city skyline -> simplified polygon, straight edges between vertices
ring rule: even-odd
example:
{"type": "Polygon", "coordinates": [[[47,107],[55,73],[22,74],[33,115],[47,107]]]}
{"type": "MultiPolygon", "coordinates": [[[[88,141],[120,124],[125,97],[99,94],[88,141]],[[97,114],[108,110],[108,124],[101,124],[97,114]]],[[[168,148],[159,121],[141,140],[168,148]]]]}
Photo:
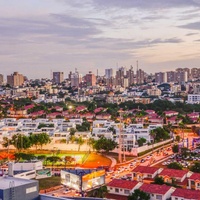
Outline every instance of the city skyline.
{"type": "Polygon", "coordinates": [[[52,71],[63,71],[65,74],[77,68],[80,73],[85,74],[91,71],[96,74],[96,68],[100,74],[104,74],[106,68],[115,68],[125,66],[129,68],[131,64],[136,72],[136,61],[139,60],[139,67],[147,72],[169,71],[181,67],[199,67],[199,56],[200,48],[198,45],[200,41],[199,36],[200,23],[199,19],[200,13],[200,1],[196,0],[172,0],[168,1],[160,0],[155,0],[143,2],[137,0],[133,1],[112,0],[108,1],[102,0],[85,0],[83,5],[79,0],[74,1],[62,0],[35,0],[25,1],[9,0],[0,2],[0,23],[1,47],[0,53],[1,61],[0,66],[2,74],[7,75],[17,71],[31,78],[50,77],[52,71]]]}

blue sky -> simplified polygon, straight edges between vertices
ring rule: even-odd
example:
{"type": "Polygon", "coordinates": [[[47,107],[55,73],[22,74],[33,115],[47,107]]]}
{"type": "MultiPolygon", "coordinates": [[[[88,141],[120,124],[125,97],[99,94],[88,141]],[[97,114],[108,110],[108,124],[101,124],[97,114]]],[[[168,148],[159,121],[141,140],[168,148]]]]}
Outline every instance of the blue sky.
{"type": "Polygon", "coordinates": [[[76,68],[84,74],[91,70],[95,73],[98,68],[100,74],[104,74],[105,68],[125,66],[128,67],[131,65],[136,69],[136,62],[138,59],[140,68],[150,73],[151,72],[172,70],[178,67],[199,67],[200,61],[200,0],[152,0],[150,1],[142,0],[56,0],[0,0],[0,73],[7,75],[17,70],[30,78],[50,77],[51,71],[64,71],[66,78],[68,73],[76,68]]]}

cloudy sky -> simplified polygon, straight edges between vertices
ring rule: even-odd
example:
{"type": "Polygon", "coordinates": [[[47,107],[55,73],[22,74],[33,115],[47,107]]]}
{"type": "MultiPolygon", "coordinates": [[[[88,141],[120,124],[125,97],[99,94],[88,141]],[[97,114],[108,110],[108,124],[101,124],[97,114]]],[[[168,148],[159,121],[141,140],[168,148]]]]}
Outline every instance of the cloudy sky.
{"type": "Polygon", "coordinates": [[[38,78],[45,77],[50,78],[51,71],[64,71],[65,76],[76,68],[85,75],[91,69],[95,74],[98,68],[100,74],[104,74],[105,68],[116,68],[122,66],[130,67],[131,64],[136,70],[136,61],[139,60],[139,67],[150,73],[151,72],[172,70],[178,67],[200,67],[200,0],[0,0],[0,73],[6,75],[10,74],[14,71],[18,71],[31,78],[38,78]]]}

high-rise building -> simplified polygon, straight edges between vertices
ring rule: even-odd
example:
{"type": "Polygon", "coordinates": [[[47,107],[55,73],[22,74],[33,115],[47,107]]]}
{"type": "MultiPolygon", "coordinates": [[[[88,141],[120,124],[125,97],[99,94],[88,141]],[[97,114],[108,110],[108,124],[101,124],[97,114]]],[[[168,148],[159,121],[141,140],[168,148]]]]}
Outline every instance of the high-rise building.
{"type": "Polygon", "coordinates": [[[0,74],[0,85],[2,85],[4,80],[3,81],[3,76],[4,75],[0,74]]]}
{"type": "Polygon", "coordinates": [[[105,69],[105,77],[106,79],[113,78],[115,76],[114,71],[115,73],[114,69],[110,68],[111,69],[105,69]]]}
{"type": "Polygon", "coordinates": [[[12,86],[16,87],[14,86],[19,86],[23,85],[24,81],[24,76],[23,75],[18,73],[19,72],[15,72],[12,74],[7,76],[7,82],[10,86],[14,87],[12,86]]]}
{"type": "Polygon", "coordinates": [[[200,68],[192,68],[191,71],[191,78],[194,79],[199,78],[200,76],[200,68]]]}
{"type": "Polygon", "coordinates": [[[144,77],[145,74],[143,70],[139,69],[137,69],[136,76],[136,83],[139,84],[143,84],[144,83],[144,79],[145,75],[144,77]]]}
{"type": "Polygon", "coordinates": [[[85,77],[85,81],[87,85],[88,86],[95,86],[96,84],[96,76],[93,74],[92,73],[90,70],[88,74],[87,73],[85,77]]]}
{"type": "Polygon", "coordinates": [[[155,73],[155,82],[160,84],[166,82],[167,81],[166,77],[167,79],[166,74],[165,72],[157,72],[159,73],[155,73]]]}
{"type": "Polygon", "coordinates": [[[53,72],[53,82],[56,83],[62,83],[64,80],[64,73],[62,72],[53,72]]]}
{"type": "Polygon", "coordinates": [[[133,83],[134,85],[134,73],[132,65],[129,70],[128,70],[126,74],[128,79],[128,83],[130,87],[133,83]]]}
{"type": "Polygon", "coordinates": [[[168,84],[170,82],[176,82],[176,72],[174,71],[170,71],[166,72],[167,74],[167,80],[168,84]]]}
{"type": "Polygon", "coordinates": [[[188,81],[188,72],[183,70],[184,71],[177,71],[176,76],[176,82],[178,82],[180,84],[184,83],[188,81]]]}
{"type": "Polygon", "coordinates": [[[189,79],[190,75],[190,69],[188,68],[177,68],[176,71],[178,73],[183,72],[187,72],[187,79],[189,79]]]}
{"type": "Polygon", "coordinates": [[[116,72],[116,85],[119,85],[123,87],[124,83],[124,78],[126,70],[124,67],[119,68],[116,72]]]}
{"type": "Polygon", "coordinates": [[[76,72],[71,74],[71,87],[79,87],[79,85],[82,81],[82,75],[80,74],[76,71],[76,72]]]}

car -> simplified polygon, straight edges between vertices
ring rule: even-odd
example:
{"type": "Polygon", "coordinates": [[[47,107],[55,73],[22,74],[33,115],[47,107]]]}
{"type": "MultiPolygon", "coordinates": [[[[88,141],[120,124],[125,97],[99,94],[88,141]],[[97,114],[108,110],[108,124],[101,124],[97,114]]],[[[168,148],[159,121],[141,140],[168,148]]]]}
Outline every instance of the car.
{"type": "Polygon", "coordinates": [[[53,193],[52,196],[58,197],[58,194],[57,193],[53,193]]]}
{"type": "Polygon", "coordinates": [[[63,192],[63,194],[66,194],[70,192],[70,191],[67,187],[63,192]]]}
{"type": "Polygon", "coordinates": [[[76,191],[74,196],[79,196],[80,197],[81,196],[80,192],[76,191]]]}
{"type": "Polygon", "coordinates": [[[141,159],[141,163],[144,163],[145,161],[145,159],[141,159]]]}

